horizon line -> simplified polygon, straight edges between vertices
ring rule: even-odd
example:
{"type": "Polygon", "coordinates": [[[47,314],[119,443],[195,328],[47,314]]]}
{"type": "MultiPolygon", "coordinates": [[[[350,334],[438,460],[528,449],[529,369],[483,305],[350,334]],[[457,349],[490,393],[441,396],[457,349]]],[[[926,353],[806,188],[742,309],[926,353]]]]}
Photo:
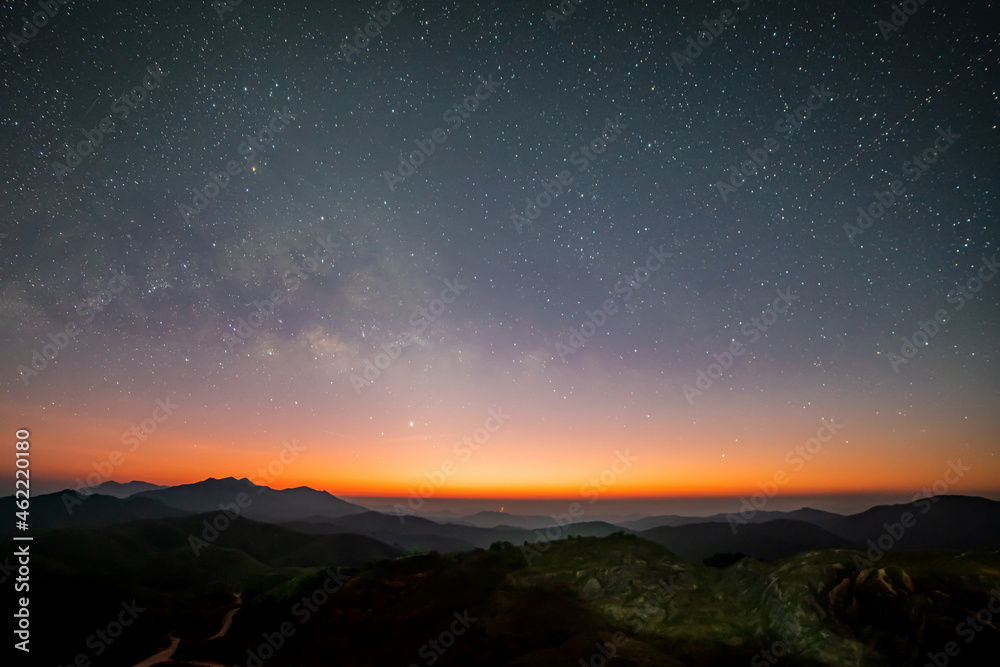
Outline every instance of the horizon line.
{"type": "MultiPolygon", "coordinates": [[[[922,490],[847,490],[839,491],[821,490],[804,492],[764,494],[767,499],[824,498],[889,497],[909,496],[915,501],[918,497],[930,497],[936,495],[978,497],[1000,501],[1000,488],[994,489],[970,489],[960,493],[948,493],[942,494],[926,493],[922,490]]],[[[410,500],[413,495],[392,495],[338,491],[301,484],[294,486],[278,487],[258,483],[247,477],[237,477],[231,475],[224,477],[211,476],[191,481],[165,484],[138,479],[123,482],[115,479],[107,479],[96,485],[81,488],[93,488],[109,482],[121,485],[137,483],[169,488],[195,484],[211,480],[246,480],[253,484],[277,490],[304,488],[328,493],[338,498],[347,499],[353,498],[371,500],[410,500]]],[[[516,494],[464,495],[437,493],[426,497],[416,496],[425,502],[442,501],[484,501],[493,500],[516,501],[574,501],[591,503],[588,496],[576,495],[532,495],[516,494]]],[[[645,494],[619,494],[605,493],[600,495],[599,500],[634,501],[702,500],[723,499],[748,499],[761,494],[760,489],[749,493],[645,494]]],[[[76,490],[77,486],[69,486],[47,493],[56,493],[76,490]]]]}

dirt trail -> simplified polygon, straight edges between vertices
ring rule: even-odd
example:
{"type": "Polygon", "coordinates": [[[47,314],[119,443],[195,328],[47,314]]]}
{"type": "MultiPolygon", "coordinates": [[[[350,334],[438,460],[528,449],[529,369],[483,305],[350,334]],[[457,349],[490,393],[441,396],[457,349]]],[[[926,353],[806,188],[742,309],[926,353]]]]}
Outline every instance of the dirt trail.
{"type": "Polygon", "coordinates": [[[209,639],[212,640],[223,637],[225,636],[232,626],[233,618],[240,609],[242,604],[242,593],[235,593],[234,596],[237,607],[227,613],[223,620],[223,624],[219,632],[209,639]]]}
{"type": "Polygon", "coordinates": [[[134,667],[152,667],[155,665],[166,662],[172,662],[171,657],[174,653],[179,645],[180,639],[176,637],[171,633],[167,636],[171,640],[170,646],[149,658],[135,665],[134,667]]]}
{"type": "MultiPolygon", "coordinates": [[[[133,667],[150,667],[161,664],[175,663],[172,657],[179,646],[181,640],[171,633],[167,637],[170,641],[170,645],[166,648],[138,664],[133,667]]],[[[242,601],[242,593],[235,593],[234,596],[237,607],[225,615],[220,631],[209,639],[213,640],[225,636],[231,628],[235,614],[241,609],[242,601]]],[[[186,660],[185,663],[206,667],[232,667],[214,662],[206,662],[194,660],[186,660]]]]}

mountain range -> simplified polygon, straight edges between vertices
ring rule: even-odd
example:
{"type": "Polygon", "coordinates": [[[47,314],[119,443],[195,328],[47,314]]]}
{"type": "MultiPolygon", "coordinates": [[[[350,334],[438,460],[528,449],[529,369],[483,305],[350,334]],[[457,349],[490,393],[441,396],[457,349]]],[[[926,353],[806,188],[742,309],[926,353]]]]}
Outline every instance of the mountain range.
{"type": "MultiPolygon", "coordinates": [[[[231,477],[163,488],[143,482],[106,482],[80,493],[68,491],[34,497],[31,502],[31,527],[35,531],[64,527],[103,527],[140,520],[175,518],[223,511],[262,523],[278,524],[300,533],[316,535],[356,534],[373,538],[397,550],[448,553],[487,547],[495,542],[534,543],[573,537],[605,537],[618,532],[637,534],[685,558],[701,560],[720,553],[739,554],[772,561],[808,550],[845,549],[884,551],[886,546],[898,551],[999,549],[1000,545],[1000,502],[971,496],[936,496],[901,505],[878,505],[858,514],[844,515],[807,508],[788,512],[772,511],[702,517],[667,515],[647,517],[620,522],[587,521],[561,526],[552,517],[515,515],[498,512],[480,512],[447,520],[372,511],[325,492],[303,487],[278,490],[231,477]]],[[[0,511],[14,513],[14,497],[0,498],[0,511]]],[[[13,534],[12,525],[0,525],[0,538],[13,534]]]]}
{"type": "MultiPolygon", "coordinates": [[[[643,667],[710,665],[773,665],[779,652],[786,666],[921,665],[949,642],[968,633],[974,640],[948,666],[989,664],[1000,648],[1000,631],[988,623],[975,633],[968,620],[994,598],[1000,606],[1000,502],[975,497],[940,496],[900,505],[881,505],[851,516],[809,509],[741,515],[624,517],[618,521],[584,521],[561,526],[551,517],[490,512],[433,518],[372,511],[309,487],[278,490],[226,477],[166,488],[135,481],[38,496],[30,504],[31,543],[0,539],[0,580],[16,577],[31,601],[32,658],[42,664],[68,665],[100,655],[100,665],[131,667],[170,658],[175,665],[252,665],[263,640],[274,650],[265,667],[382,664],[533,666],[601,664],[643,667]],[[111,644],[94,639],[115,630],[124,608],[136,610],[136,620],[111,644]],[[431,647],[460,622],[468,625],[449,651],[436,654],[431,647]],[[25,547],[30,551],[29,577],[20,569],[25,547]]],[[[0,498],[0,511],[14,513],[14,497],[0,498]]],[[[10,537],[10,523],[0,523],[0,537],[10,537]]]]}

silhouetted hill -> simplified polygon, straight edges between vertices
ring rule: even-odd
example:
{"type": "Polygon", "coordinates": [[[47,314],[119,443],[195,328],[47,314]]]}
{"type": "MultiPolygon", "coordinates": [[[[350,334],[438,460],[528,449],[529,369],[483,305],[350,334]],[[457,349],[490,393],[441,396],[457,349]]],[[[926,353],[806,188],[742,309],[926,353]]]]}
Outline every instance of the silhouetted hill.
{"type": "MultiPolygon", "coordinates": [[[[214,523],[222,513],[128,523],[105,528],[60,528],[37,534],[31,544],[31,574],[32,664],[72,664],[74,656],[86,650],[88,637],[117,617],[122,605],[132,603],[145,610],[106,656],[101,656],[100,664],[130,666],[153,654],[169,631],[206,638],[217,631],[223,611],[231,605],[233,591],[252,596],[289,586],[326,569],[396,558],[400,551],[370,538],[356,535],[304,535],[284,528],[239,517],[215,533],[206,532],[204,522],[214,523]],[[71,611],[70,604],[81,604],[79,612],[71,611]],[[205,541],[192,546],[192,536],[205,541]]],[[[0,543],[0,564],[6,569],[17,566],[13,550],[24,543],[0,543]]]]}
{"type": "Polygon", "coordinates": [[[306,487],[279,490],[257,485],[247,479],[237,479],[230,477],[222,479],[210,478],[200,482],[140,493],[136,497],[153,499],[190,513],[197,513],[218,511],[221,505],[230,505],[236,503],[241,494],[246,494],[249,504],[241,510],[242,515],[255,520],[276,523],[291,521],[307,516],[314,515],[336,518],[351,514],[365,512],[364,508],[344,501],[324,491],[319,491],[306,487]]]}
{"type": "Polygon", "coordinates": [[[128,572],[158,572],[160,577],[170,570],[180,580],[203,568],[197,563],[209,563],[223,552],[239,552],[259,563],[275,567],[315,567],[333,564],[350,565],[393,558],[400,554],[400,550],[366,536],[351,534],[308,535],[278,525],[258,522],[242,517],[226,522],[217,519],[221,512],[155,520],[144,520],[102,528],[57,528],[36,536],[33,542],[42,559],[62,559],[66,571],[79,573],[108,571],[124,577],[128,572]],[[170,560],[171,565],[164,569],[164,559],[170,560]]]}
{"type": "Polygon", "coordinates": [[[686,525],[692,523],[700,523],[717,522],[721,520],[716,517],[697,517],[674,515],[656,515],[630,521],[625,521],[618,524],[623,527],[638,532],[644,531],[663,526],[675,526],[686,525]]]}
{"type": "Polygon", "coordinates": [[[186,534],[185,541],[190,545],[192,536],[207,541],[209,546],[204,548],[227,548],[241,550],[259,561],[275,566],[311,567],[332,564],[355,565],[365,562],[393,558],[400,554],[400,550],[368,536],[349,533],[327,534],[305,534],[279,525],[254,521],[243,517],[232,520],[224,530],[214,531],[217,513],[179,518],[159,523],[169,525],[186,534]],[[207,539],[215,534],[219,536],[213,541],[207,539]]]}
{"type": "MultiPolygon", "coordinates": [[[[944,495],[919,500],[914,503],[876,506],[858,514],[844,515],[807,508],[788,512],[770,511],[742,514],[724,514],[698,518],[667,515],[647,518],[624,524],[651,539],[692,557],[707,557],[706,550],[718,546],[720,552],[738,551],[765,558],[767,534],[789,548],[798,544],[805,550],[829,548],[837,545],[829,541],[830,534],[840,538],[842,545],[867,549],[869,540],[876,542],[884,535],[891,535],[893,548],[900,550],[979,550],[1000,548],[1000,502],[978,497],[944,495]],[[797,525],[789,536],[783,536],[781,529],[758,527],[786,521],[818,527],[822,533],[797,525]],[[913,525],[900,532],[898,526],[907,512],[912,516],[908,521],[913,525]],[[670,527],[688,527],[687,531],[658,530],[670,527]],[[752,543],[757,551],[747,551],[742,545],[752,543]],[[736,526],[737,536],[732,536],[732,526],[736,526]],[[640,530],[641,525],[655,528],[640,530]]],[[[775,551],[780,554],[789,555],[783,546],[775,551]]]]}
{"type": "MultiPolygon", "coordinates": [[[[88,496],[81,496],[71,490],[33,497],[30,502],[29,526],[32,534],[60,527],[101,527],[131,521],[181,516],[185,513],[152,499],[137,497],[121,499],[108,495],[95,494],[88,496]]],[[[0,497],[0,512],[13,519],[16,505],[14,496],[0,497]]],[[[8,537],[15,532],[13,520],[0,522],[0,538],[8,537]]]]}
{"type": "Polygon", "coordinates": [[[110,480],[89,488],[90,493],[95,493],[103,495],[108,495],[119,498],[126,498],[135,494],[147,491],[165,489],[170,487],[161,485],[157,485],[142,481],[133,481],[125,483],[121,483],[110,480]]]}
{"type": "MultiPolygon", "coordinates": [[[[376,512],[367,512],[328,521],[299,521],[285,523],[289,528],[309,533],[339,533],[346,532],[368,535],[388,544],[396,544],[408,550],[452,552],[476,547],[485,548],[495,542],[504,541],[520,544],[526,541],[535,542],[538,538],[536,531],[506,526],[487,528],[449,523],[441,523],[417,516],[400,517],[376,512]]],[[[552,533],[553,539],[560,539],[569,536],[606,536],[623,530],[618,526],[602,522],[585,522],[567,526],[552,533]]]]}
{"type": "Polygon", "coordinates": [[[497,540],[496,535],[500,534],[515,538],[533,539],[528,531],[515,530],[494,532],[489,529],[453,524],[439,523],[422,517],[410,516],[402,518],[378,512],[367,512],[326,521],[290,522],[283,525],[307,533],[324,534],[352,533],[371,536],[385,543],[397,545],[407,550],[452,552],[470,550],[478,546],[484,547],[497,540]]]}
{"type": "Polygon", "coordinates": [[[638,534],[690,560],[700,561],[718,553],[742,553],[759,559],[774,560],[788,557],[800,552],[836,548],[850,548],[856,546],[854,542],[835,535],[809,523],[784,519],[779,519],[764,523],[739,526],[735,534],[728,523],[700,523],[677,526],[661,526],[638,534]]]}
{"type": "Polygon", "coordinates": [[[902,551],[943,549],[956,550],[980,550],[1000,548],[1000,502],[978,497],[951,495],[944,495],[919,500],[914,503],[874,507],[864,512],[848,516],[832,515],[815,522],[822,528],[862,546],[870,540],[877,542],[880,537],[888,533],[887,524],[897,535],[901,531],[893,526],[901,523],[904,514],[910,513],[912,526],[905,527],[900,538],[893,538],[893,548],[902,551]]]}
{"type": "Polygon", "coordinates": [[[504,512],[492,511],[482,511],[477,513],[461,517],[454,522],[467,524],[483,528],[491,528],[503,526],[531,529],[545,528],[555,523],[552,517],[537,515],[517,515],[504,512]]]}
{"type": "Polygon", "coordinates": [[[830,518],[841,518],[842,515],[810,508],[804,508],[788,512],[780,511],[761,511],[745,516],[738,513],[739,505],[734,502],[734,513],[730,514],[717,514],[701,517],[674,515],[661,515],[645,517],[637,520],[618,522],[622,526],[640,532],[662,526],[678,526],[699,523],[729,523],[731,515],[735,515],[747,523],[763,523],[779,519],[789,519],[817,524],[821,521],[830,518]]]}
{"type": "MultiPolygon", "coordinates": [[[[879,569],[854,570],[851,552],[814,552],[773,564],[746,559],[724,570],[686,562],[662,547],[630,535],[600,539],[572,539],[554,543],[528,563],[521,548],[506,545],[454,555],[429,555],[376,564],[347,581],[306,624],[295,625],[296,637],[266,663],[272,667],[387,665],[432,664],[543,667],[605,664],[650,667],[773,665],[762,653],[782,641],[780,665],[790,667],[856,667],[860,665],[923,665],[927,655],[953,640],[971,610],[982,608],[999,582],[1000,553],[955,557],[888,555],[879,569]],[[600,655],[600,647],[615,657],[610,661],[600,655]]],[[[263,634],[289,618],[287,608],[317,587],[314,580],[248,599],[229,636],[221,640],[183,645],[177,657],[193,661],[214,660],[222,664],[244,664],[247,647],[259,645],[263,634]]],[[[1000,647],[1000,632],[984,623],[974,643],[962,643],[962,656],[948,665],[990,665],[1000,647]]]]}
{"type": "MultiPolygon", "coordinates": [[[[93,528],[59,528],[37,535],[32,547],[33,658],[44,664],[67,664],[85,648],[85,640],[133,601],[145,611],[101,659],[101,665],[130,667],[164,647],[169,632],[181,639],[177,663],[247,664],[247,652],[283,623],[291,623],[296,634],[267,660],[267,667],[296,667],[428,664],[430,644],[461,619],[469,621],[434,663],[442,665],[519,665],[523,667],[584,664],[617,636],[615,664],[637,667],[768,664],[761,653],[782,641],[788,648],[781,666],[923,665],[921,658],[955,640],[967,617],[1000,593],[1000,553],[886,553],[874,567],[857,568],[861,553],[849,550],[811,551],[769,564],[748,557],[724,569],[702,566],[636,535],[567,539],[523,547],[500,543],[454,555],[431,554],[395,560],[399,551],[371,539],[350,534],[308,535],[241,517],[222,522],[222,512],[93,528]],[[238,590],[244,602],[227,637],[211,640],[238,590]],[[67,601],[86,600],[86,613],[66,613],[67,601]],[[323,588],[338,565],[348,566],[336,586],[323,588]],[[207,541],[194,554],[192,535],[207,541]],[[204,523],[222,526],[216,536],[204,523]],[[307,617],[303,600],[313,605],[307,617]]],[[[771,552],[798,551],[800,541],[841,540],[807,523],[779,520],[739,527],[738,536],[771,552]]],[[[990,664],[1000,647],[1000,632],[985,622],[950,666],[990,664]]],[[[344,523],[387,530],[391,522],[416,532],[450,526],[390,516],[343,516],[344,523]]],[[[726,552],[713,542],[725,524],[696,524],[649,531],[687,534],[689,544],[726,552]]],[[[0,544],[0,562],[8,566],[12,542],[0,544]]],[[[592,521],[577,527],[605,531],[610,525],[592,521]]]]}

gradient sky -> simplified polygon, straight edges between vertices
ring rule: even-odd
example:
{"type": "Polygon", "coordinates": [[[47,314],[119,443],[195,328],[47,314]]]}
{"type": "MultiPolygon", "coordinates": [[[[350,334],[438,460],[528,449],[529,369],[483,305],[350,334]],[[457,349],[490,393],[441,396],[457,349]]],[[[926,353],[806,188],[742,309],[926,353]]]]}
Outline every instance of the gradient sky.
{"type": "MultiPolygon", "coordinates": [[[[562,21],[546,15],[557,3],[406,2],[363,50],[344,51],[377,3],[244,3],[221,15],[207,2],[192,6],[109,1],[67,5],[26,43],[2,45],[0,160],[0,432],[12,451],[15,428],[31,429],[34,493],[64,488],[87,476],[170,484],[248,474],[277,488],[307,485],[345,496],[403,496],[429,483],[436,497],[579,497],[598,488],[602,497],[743,495],[785,472],[781,494],[916,493],[942,479],[952,460],[969,468],[946,491],[1000,497],[998,336],[1000,279],[968,283],[997,252],[998,128],[997,37],[977,7],[930,2],[893,31],[889,4],[760,2],[587,2],[562,21]],[[53,165],[109,115],[115,127],[80,165],[58,177],[53,165]],[[845,229],[897,179],[906,189],[869,228],[851,239],[845,229]],[[240,170],[202,211],[185,217],[181,208],[230,162],[240,170]],[[386,177],[439,127],[445,140],[404,181],[386,177]],[[765,166],[722,197],[731,166],[771,145],[765,166]],[[72,322],[80,332],[33,376],[22,369],[72,322]],[[686,40],[731,9],[736,20],[698,54],[686,40]],[[610,299],[614,310],[578,350],[570,336],[610,299]],[[152,72],[164,74],[123,119],[119,99],[152,72]],[[372,381],[363,379],[366,363],[398,341],[406,344],[372,381]],[[653,248],[669,255],[644,283],[625,289],[653,248]],[[922,324],[936,332],[893,368],[892,357],[922,324]],[[584,160],[580,151],[617,119],[616,140],[584,160]],[[530,223],[516,218],[547,186],[556,194],[530,223]],[[259,327],[240,328],[265,299],[282,298],[259,327]],[[736,342],[745,349],[720,376],[710,365],[736,342]],[[270,124],[279,129],[252,155],[244,142],[270,124]],[[769,315],[777,290],[795,296],[787,311],[769,315]],[[814,107],[796,128],[782,119],[809,101],[814,107]],[[935,162],[915,171],[912,159],[936,143],[935,162]],[[690,394],[701,371],[717,376],[700,395],[690,394]],[[475,110],[453,111],[480,87],[475,110]],[[794,452],[821,433],[808,460],[794,452]],[[302,449],[278,465],[286,441],[302,449]],[[553,187],[564,169],[573,182],[553,187]],[[477,452],[459,442],[480,437],[477,452]],[[943,308],[945,324],[927,325],[943,308]]],[[[17,29],[30,7],[17,3],[3,8],[3,30],[17,29]]]]}

